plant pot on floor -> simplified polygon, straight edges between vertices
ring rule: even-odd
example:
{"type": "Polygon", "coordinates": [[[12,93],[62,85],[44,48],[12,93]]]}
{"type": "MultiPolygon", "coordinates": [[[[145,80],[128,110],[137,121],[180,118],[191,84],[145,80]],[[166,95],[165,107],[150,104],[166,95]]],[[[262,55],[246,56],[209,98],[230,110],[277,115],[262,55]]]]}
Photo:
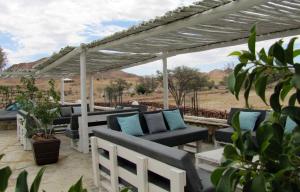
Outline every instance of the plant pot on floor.
{"type": "Polygon", "coordinates": [[[35,161],[37,165],[43,165],[55,163],[58,161],[59,157],[60,144],[61,142],[60,140],[54,137],[50,138],[52,139],[47,139],[35,138],[31,140],[32,142],[32,147],[35,160],[35,161]]]}

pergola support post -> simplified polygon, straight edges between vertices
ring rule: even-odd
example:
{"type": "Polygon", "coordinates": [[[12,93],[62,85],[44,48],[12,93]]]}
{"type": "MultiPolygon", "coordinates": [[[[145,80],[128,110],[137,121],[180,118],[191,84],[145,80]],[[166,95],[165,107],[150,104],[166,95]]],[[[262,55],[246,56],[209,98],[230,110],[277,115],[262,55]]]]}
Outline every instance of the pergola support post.
{"type": "Polygon", "coordinates": [[[80,75],[81,95],[81,117],[82,121],[81,122],[81,126],[79,126],[79,139],[80,151],[84,153],[89,153],[89,134],[88,130],[87,113],[87,102],[86,83],[86,49],[84,44],[81,44],[80,61],[80,75]]]}
{"type": "Polygon", "coordinates": [[[90,111],[93,112],[94,110],[94,78],[92,74],[90,76],[90,90],[89,97],[90,111]]]}
{"type": "Polygon", "coordinates": [[[168,97],[169,93],[168,88],[168,79],[167,62],[167,58],[165,53],[163,56],[163,83],[163,103],[164,109],[168,109],[169,108],[168,97]]]}
{"type": "Polygon", "coordinates": [[[64,78],[61,78],[61,104],[64,105],[64,99],[65,101],[64,96],[65,96],[64,93],[64,78]]]}

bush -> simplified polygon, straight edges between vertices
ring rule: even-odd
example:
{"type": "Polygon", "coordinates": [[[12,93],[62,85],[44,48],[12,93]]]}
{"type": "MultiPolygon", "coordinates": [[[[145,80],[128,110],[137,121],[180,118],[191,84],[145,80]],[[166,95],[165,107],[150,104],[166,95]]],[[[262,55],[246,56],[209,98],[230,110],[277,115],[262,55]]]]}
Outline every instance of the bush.
{"type": "Polygon", "coordinates": [[[228,87],[238,100],[240,91],[243,85],[245,90],[244,95],[247,107],[249,106],[248,99],[250,90],[254,86],[256,93],[265,103],[270,105],[273,110],[271,118],[261,124],[256,131],[256,139],[254,139],[251,131],[242,132],[240,126],[239,117],[239,113],[235,114],[233,118],[232,124],[235,131],[232,137],[233,143],[225,146],[224,151],[224,156],[225,160],[220,167],[215,170],[211,176],[212,183],[216,186],[216,192],[228,192],[235,191],[238,184],[242,186],[243,191],[268,192],[293,192],[300,191],[300,129],[300,106],[300,64],[295,62],[295,58],[300,54],[300,50],[294,50],[294,44],[296,37],[291,39],[286,48],[283,47],[283,41],[280,40],[272,45],[267,53],[263,47],[257,54],[255,50],[256,38],[256,30],[253,26],[248,42],[249,50],[236,51],[230,54],[238,57],[240,63],[236,65],[234,71],[228,78],[229,83],[228,87]],[[265,93],[268,80],[274,74],[282,74],[284,78],[277,82],[273,93],[267,103],[265,93]],[[287,117],[293,120],[296,124],[294,130],[290,133],[285,130],[285,125],[287,117]],[[288,97],[289,103],[286,107],[281,104],[288,97]],[[289,95],[290,91],[293,94],[289,95]]]}

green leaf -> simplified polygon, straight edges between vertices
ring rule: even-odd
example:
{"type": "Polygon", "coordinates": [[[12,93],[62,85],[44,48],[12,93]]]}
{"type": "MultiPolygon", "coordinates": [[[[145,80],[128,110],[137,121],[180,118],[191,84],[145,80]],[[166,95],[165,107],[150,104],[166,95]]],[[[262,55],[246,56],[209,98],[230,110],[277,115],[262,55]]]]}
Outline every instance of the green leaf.
{"type": "Polygon", "coordinates": [[[255,55],[255,51],[256,35],[256,25],[255,25],[251,28],[251,32],[248,40],[248,47],[250,51],[253,55],[255,55]]]}
{"type": "Polygon", "coordinates": [[[0,161],[4,156],[4,154],[0,154],[0,161]]]}
{"type": "Polygon", "coordinates": [[[298,75],[300,75],[300,64],[299,63],[295,63],[293,66],[295,70],[295,73],[298,75]]]}
{"type": "Polygon", "coordinates": [[[297,121],[300,122],[300,107],[296,106],[288,106],[282,109],[282,113],[287,115],[288,116],[293,120],[297,122],[297,121]]]}
{"type": "Polygon", "coordinates": [[[258,55],[261,60],[268,64],[269,60],[268,61],[268,57],[266,53],[264,48],[262,48],[259,53],[258,55]]]}
{"type": "Polygon", "coordinates": [[[235,51],[231,53],[227,56],[240,56],[242,53],[239,51],[235,51]]]}
{"type": "Polygon", "coordinates": [[[258,175],[253,179],[251,187],[251,191],[256,192],[266,192],[266,184],[265,177],[261,174],[258,175]]]}
{"type": "Polygon", "coordinates": [[[296,49],[298,50],[294,50],[293,54],[294,58],[300,55],[300,49],[296,49]]]}
{"type": "Polygon", "coordinates": [[[281,111],[280,98],[280,93],[284,83],[282,82],[278,83],[275,87],[274,92],[271,96],[270,99],[270,104],[272,108],[275,112],[279,112],[281,111]]]}
{"type": "Polygon", "coordinates": [[[273,93],[270,98],[270,105],[275,112],[279,112],[281,111],[281,107],[279,99],[279,94],[277,93],[273,93]]]}
{"type": "Polygon", "coordinates": [[[255,75],[255,73],[250,73],[252,74],[248,75],[248,77],[245,82],[245,87],[244,96],[246,104],[247,109],[249,106],[249,100],[248,102],[250,92],[252,87],[253,82],[255,75]]]}
{"type": "Polygon", "coordinates": [[[11,167],[5,167],[1,169],[0,170],[0,192],[4,192],[6,189],[8,185],[8,181],[10,176],[11,176],[12,172],[10,168],[11,167]]]}
{"type": "Polygon", "coordinates": [[[223,155],[226,159],[235,160],[239,160],[239,155],[237,149],[232,145],[229,144],[224,147],[224,151],[223,155]]]}
{"type": "Polygon", "coordinates": [[[287,47],[285,51],[285,59],[287,63],[294,64],[294,45],[295,41],[297,38],[295,37],[293,38],[292,38],[289,42],[287,47]]]}
{"type": "Polygon", "coordinates": [[[235,80],[235,78],[234,73],[231,73],[228,77],[228,87],[231,93],[234,94],[235,80]]]}
{"type": "Polygon", "coordinates": [[[77,184],[72,185],[70,189],[69,188],[68,192],[87,192],[87,190],[83,188],[82,183],[82,177],[75,183],[77,184]]]}
{"type": "Polygon", "coordinates": [[[239,180],[240,176],[238,174],[238,169],[233,167],[229,167],[224,173],[222,177],[220,179],[216,188],[216,191],[219,192],[230,192],[235,191],[235,190],[237,183],[236,181],[239,180]]]}
{"type": "Polygon", "coordinates": [[[296,74],[293,75],[295,76],[293,76],[291,81],[292,85],[298,89],[300,89],[300,75],[296,74]]]}
{"type": "Polygon", "coordinates": [[[259,151],[262,153],[266,150],[269,144],[269,142],[273,135],[273,129],[271,125],[266,123],[258,127],[256,131],[256,137],[259,147],[259,151]]]}
{"type": "Polygon", "coordinates": [[[225,167],[219,167],[213,171],[210,178],[211,178],[211,181],[214,186],[217,186],[221,178],[223,173],[226,169],[225,167]]]}
{"type": "Polygon", "coordinates": [[[239,57],[239,61],[242,63],[247,64],[249,60],[251,61],[255,60],[255,54],[250,53],[252,52],[246,51],[242,51],[242,53],[239,57]]]}
{"type": "Polygon", "coordinates": [[[283,102],[284,100],[293,87],[291,84],[286,84],[282,89],[281,94],[280,92],[280,97],[283,102]]]}
{"type": "Polygon", "coordinates": [[[289,101],[289,106],[294,106],[296,102],[297,96],[297,94],[295,93],[291,95],[289,101]]]}
{"type": "Polygon", "coordinates": [[[17,179],[16,185],[15,192],[28,192],[27,176],[28,175],[27,171],[22,171],[19,175],[17,179]]]}
{"type": "Polygon", "coordinates": [[[236,132],[238,132],[239,135],[241,132],[240,126],[239,117],[240,112],[237,112],[233,115],[232,120],[232,126],[236,132]]]}
{"type": "Polygon", "coordinates": [[[37,192],[39,191],[39,187],[42,179],[43,173],[44,175],[45,168],[41,168],[35,178],[31,186],[30,191],[31,192],[37,192]]]}
{"type": "Polygon", "coordinates": [[[255,81],[255,89],[258,96],[267,104],[266,102],[265,95],[266,88],[267,84],[268,76],[264,75],[260,77],[255,81]]]}
{"type": "Polygon", "coordinates": [[[244,63],[240,63],[236,65],[234,69],[234,76],[236,77],[238,74],[246,64],[244,63]]]}
{"type": "Polygon", "coordinates": [[[285,56],[285,52],[283,48],[279,43],[276,43],[274,44],[273,53],[275,59],[276,57],[275,61],[277,65],[282,66],[286,66],[285,56]]]}
{"type": "Polygon", "coordinates": [[[239,98],[239,93],[242,86],[244,82],[248,72],[248,70],[241,72],[236,76],[236,77],[234,89],[235,96],[238,101],[239,98]]]}

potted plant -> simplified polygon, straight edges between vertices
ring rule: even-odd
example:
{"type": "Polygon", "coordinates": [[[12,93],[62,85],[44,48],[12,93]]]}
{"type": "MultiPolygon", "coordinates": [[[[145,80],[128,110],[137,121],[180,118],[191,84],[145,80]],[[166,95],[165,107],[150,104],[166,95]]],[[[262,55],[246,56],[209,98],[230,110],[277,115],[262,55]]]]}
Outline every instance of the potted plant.
{"type": "Polygon", "coordinates": [[[281,39],[273,44],[267,52],[263,47],[257,54],[256,49],[256,29],[254,25],[251,31],[248,42],[248,50],[237,51],[230,54],[238,57],[240,63],[236,65],[234,71],[230,76],[228,81],[230,90],[238,99],[239,93],[242,87],[244,87],[244,97],[246,101],[246,105],[249,106],[248,99],[250,90],[254,87],[256,93],[266,104],[271,106],[273,112],[270,118],[261,124],[256,131],[256,137],[252,137],[254,133],[241,131],[238,112],[233,118],[233,126],[235,131],[232,137],[233,143],[225,146],[223,155],[225,159],[221,166],[214,171],[211,176],[211,181],[216,187],[216,192],[233,192],[239,185],[246,192],[279,192],[283,191],[288,192],[293,192],[300,191],[300,115],[300,63],[296,62],[295,58],[300,55],[300,50],[294,50],[294,43],[297,38],[293,38],[285,45],[281,39]],[[275,83],[275,88],[268,102],[265,95],[267,87],[271,80],[274,76],[279,77],[275,83]],[[294,130],[287,130],[287,121],[294,121],[294,130]]]}
{"type": "Polygon", "coordinates": [[[56,138],[53,134],[52,124],[54,119],[56,119],[59,115],[59,96],[55,90],[54,85],[53,79],[48,82],[50,87],[49,90],[40,90],[37,88],[33,89],[34,85],[34,78],[31,77],[30,79],[24,79],[22,80],[28,88],[27,93],[23,94],[20,98],[20,103],[21,105],[27,113],[26,118],[26,122],[29,122],[26,127],[30,134],[28,135],[31,139],[32,146],[35,160],[38,165],[43,165],[52,163],[56,163],[58,161],[60,145],[60,140],[56,138]],[[25,99],[26,94],[30,99],[25,99]]]}
{"type": "Polygon", "coordinates": [[[31,138],[37,127],[35,122],[32,118],[32,114],[31,112],[34,106],[34,101],[38,91],[38,89],[35,85],[35,79],[31,77],[29,78],[21,78],[21,82],[23,86],[23,89],[19,89],[19,93],[16,97],[17,102],[20,106],[21,109],[19,111],[17,116],[17,120],[18,138],[23,146],[24,150],[32,150],[31,138]]]}

